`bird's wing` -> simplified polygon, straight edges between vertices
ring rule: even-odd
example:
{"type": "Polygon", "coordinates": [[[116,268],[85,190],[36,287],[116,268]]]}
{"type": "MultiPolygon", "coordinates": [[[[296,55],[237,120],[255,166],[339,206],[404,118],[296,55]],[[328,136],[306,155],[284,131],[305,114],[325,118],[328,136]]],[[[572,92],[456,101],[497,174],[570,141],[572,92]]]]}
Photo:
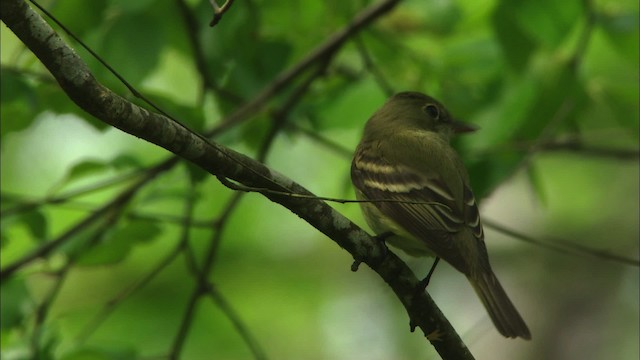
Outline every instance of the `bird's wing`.
{"type": "Polygon", "coordinates": [[[463,272],[467,266],[452,240],[454,235],[469,226],[477,240],[482,241],[482,228],[476,203],[471,190],[465,185],[462,208],[455,199],[446,183],[436,174],[425,175],[400,164],[392,164],[381,156],[371,157],[360,147],[354,158],[351,170],[354,186],[370,200],[393,200],[387,201],[372,202],[383,214],[391,219],[416,238],[422,240],[428,248],[463,272]]]}

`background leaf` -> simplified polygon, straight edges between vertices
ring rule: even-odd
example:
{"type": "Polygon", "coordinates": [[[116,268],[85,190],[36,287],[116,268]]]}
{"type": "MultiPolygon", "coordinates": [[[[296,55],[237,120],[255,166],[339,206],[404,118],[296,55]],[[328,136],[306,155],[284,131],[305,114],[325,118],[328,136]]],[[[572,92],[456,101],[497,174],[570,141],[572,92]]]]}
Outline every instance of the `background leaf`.
{"type": "Polygon", "coordinates": [[[161,231],[160,227],[148,222],[140,221],[134,221],[122,224],[102,237],[99,244],[84,252],[77,260],[77,264],[81,266],[92,266],[114,264],[120,262],[126,258],[134,247],[142,243],[151,242],[158,236],[161,231]]]}

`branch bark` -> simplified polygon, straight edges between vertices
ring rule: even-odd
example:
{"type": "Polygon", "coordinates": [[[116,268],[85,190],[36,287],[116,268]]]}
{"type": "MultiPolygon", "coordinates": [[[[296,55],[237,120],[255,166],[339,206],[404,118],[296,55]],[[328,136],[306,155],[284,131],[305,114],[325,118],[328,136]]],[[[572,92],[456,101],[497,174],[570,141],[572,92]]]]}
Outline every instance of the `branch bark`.
{"type": "MultiPolygon", "coordinates": [[[[312,195],[308,190],[259,162],[216,143],[212,142],[163,116],[132,104],[97,81],[84,62],[24,0],[1,0],[0,5],[1,19],[40,60],[56,79],[69,98],[85,111],[98,119],[127,133],[155,144],[198,165],[213,175],[232,179],[247,186],[291,193],[312,195]]],[[[415,293],[419,281],[409,268],[393,253],[385,251],[382,245],[353,223],[319,199],[302,199],[284,195],[262,194],[267,198],[284,206],[330,238],[360,261],[368,265],[389,285],[408,312],[412,324],[418,326],[443,359],[473,359],[472,355],[450,324],[427,293],[415,293]]],[[[359,24],[369,23],[374,17],[392,9],[399,0],[386,0],[374,5],[362,13],[373,17],[359,24]]]]}

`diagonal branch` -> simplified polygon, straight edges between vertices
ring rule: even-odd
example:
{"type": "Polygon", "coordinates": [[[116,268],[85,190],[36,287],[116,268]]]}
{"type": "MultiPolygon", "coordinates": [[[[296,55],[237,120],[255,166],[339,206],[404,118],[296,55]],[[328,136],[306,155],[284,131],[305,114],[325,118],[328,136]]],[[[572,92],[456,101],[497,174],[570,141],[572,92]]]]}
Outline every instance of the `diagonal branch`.
{"type": "MultiPolygon", "coordinates": [[[[219,144],[210,142],[160,114],[151,112],[127,101],[98,82],[81,59],[24,0],[1,0],[0,7],[2,20],[39,59],[54,76],[64,91],[79,107],[100,120],[134,136],[142,138],[190,161],[216,176],[229,178],[247,186],[265,188],[272,190],[312,195],[307,189],[258,162],[219,144]]],[[[330,238],[360,261],[365,263],[377,273],[390,286],[409,314],[412,323],[419,327],[441,356],[446,359],[472,359],[472,356],[453,328],[426,292],[416,293],[418,281],[412,271],[396,255],[385,251],[383,245],[371,238],[368,234],[321,200],[292,198],[284,195],[266,194],[267,198],[284,206],[330,238]]],[[[369,8],[369,13],[381,14],[391,9],[398,1],[386,0],[369,8]]],[[[346,39],[351,32],[342,36],[346,39]]],[[[336,49],[332,47],[330,53],[336,49]]]]}
{"type": "Polygon", "coordinates": [[[83,220],[55,239],[45,243],[11,264],[4,267],[0,270],[0,279],[4,280],[9,278],[15,272],[24,266],[39,258],[45,257],[59,247],[71,239],[76,235],[111,212],[127,204],[140,188],[159,174],[171,168],[177,161],[176,157],[172,161],[164,162],[153,168],[142,178],[126,189],[112,200],[89,215],[83,220]]]}
{"type": "MultiPolygon", "coordinates": [[[[358,13],[348,25],[344,28],[330,36],[327,40],[312,50],[293,67],[281,73],[264,89],[254,97],[251,101],[240,108],[229,116],[225,118],[223,126],[217,128],[217,131],[224,131],[256,113],[262,106],[266,102],[300,75],[315,66],[324,59],[329,58],[349,40],[353,38],[358,32],[382,15],[392,10],[401,0],[384,0],[369,7],[358,13]]],[[[209,136],[212,134],[205,134],[209,136]]]]}

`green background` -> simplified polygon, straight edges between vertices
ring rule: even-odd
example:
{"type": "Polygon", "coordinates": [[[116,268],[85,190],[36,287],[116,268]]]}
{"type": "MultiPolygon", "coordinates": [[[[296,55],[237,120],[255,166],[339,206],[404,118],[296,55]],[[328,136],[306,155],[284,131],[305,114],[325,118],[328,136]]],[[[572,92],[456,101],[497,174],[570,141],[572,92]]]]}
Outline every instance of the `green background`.
{"type": "MultiPolygon", "coordinates": [[[[266,164],[323,197],[354,198],[349,179],[350,157],[366,121],[392,91],[419,90],[440,99],[454,115],[482,129],[455,142],[468,167],[483,217],[549,245],[529,244],[485,225],[486,240],[495,271],[532,330],[533,341],[506,340],[497,333],[465,278],[447,265],[440,265],[427,289],[478,359],[635,359],[639,358],[638,180],[638,1],[406,0],[349,41],[295,106],[287,108],[287,117],[268,154],[266,164]],[[635,266],[581,252],[580,246],[635,259],[635,266]]],[[[183,163],[142,187],[114,223],[100,230],[100,222],[83,230],[44,259],[35,260],[2,283],[2,359],[65,359],[159,359],[169,355],[196,282],[186,260],[191,252],[200,264],[212,237],[211,222],[219,216],[234,193],[214,179],[183,163]],[[156,269],[182,240],[185,212],[192,197],[194,223],[188,234],[188,247],[133,294],[119,295],[156,269]],[[50,301],[46,318],[38,324],[36,311],[50,301]],[[112,304],[117,305],[107,318],[99,315],[112,304]]],[[[268,359],[437,359],[437,354],[419,333],[410,333],[407,315],[387,285],[365,266],[353,274],[349,254],[287,210],[257,194],[247,194],[228,219],[209,279],[268,359]]],[[[367,1],[237,1],[214,29],[207,26],[213,14],[207,1],[185,1],[196,23],[203,63],[215,88],[204,87],[178,1],[60,0],[41,3],[130,82],[159,106],[195,130],[205,132],[295,64],[368,5],[367,1]]],[[[2,23],[2,78],[1,99],[2,269],[71,228],[171,154],[92,119],[68,99],[39,62],[2,23]],[[54,204],[49,199],[93,186],[98,188],[54,204]]],[[[249,359],[255,357],[221,304],[204,297],[197,305],[180,359],[249,359]]],[[[281,107],[301,79],[274,96],[260,113],[214,140],[255,157],[281,107]]],[[[111,74],[76,43],[65,36],[101,82],[122,95],[141,104],[111,74]]],[[[356,203],[332,206],[366,229],[356,203]]],[[[432,260],[405,258],[421,278],[432,260]]]]}

